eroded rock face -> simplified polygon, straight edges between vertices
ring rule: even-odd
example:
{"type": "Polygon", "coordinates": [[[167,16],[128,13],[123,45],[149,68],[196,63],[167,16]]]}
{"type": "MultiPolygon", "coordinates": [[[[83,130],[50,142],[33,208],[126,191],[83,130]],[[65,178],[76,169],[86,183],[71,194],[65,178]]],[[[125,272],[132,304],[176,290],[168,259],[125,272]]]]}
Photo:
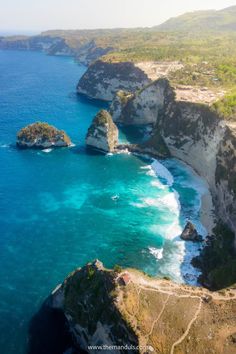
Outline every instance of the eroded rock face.
{"type": "Polygon", "coordinates": [[[117,272],[105,269],[100,261],[95,261],[72,273],[68,277],[53,293],[48,304],[51,308],[61,309],[65,316],[77,350],[84,350],[89,353],[103,353],[103,350],[89,348],[89,346],[107,346],[107,353],[110,353],[109,346],[117,346],[114,353],[134,353],[133,346],[139,346],[138,354],[150,352],[167,354],[172,353],[219,353],[218,348],[222,348],[221,353],[230,354],[235,350],[235,335],[236,317],[228,315],[234,313],[236,306],[236,289],[227,289],[225,293],[211,292],[205,289],[177,284],[163,279],[151,278],[135,270],[121,270],[117,272]],[[127,346],[125,352],[121,346],[127,346]]]}
{"type": "Polygon", "coordinates": [[[96,60],[100,57],[104,55],[105,55],[113,50],[114,50],[114,48],[109,46],[102,47],[97,45],[95,41],[93,40],[87,43],[86,43],[79,48],[76,54],[76,59],[78,62],[88,66],[88,65],[96,60]]]}
{"type": "Polygon", "coordinates": [[[150,82],[150,80],[144,72],[140,69],[136,67],[131,62],[115,63],[103,62],[102,60],[98,60],[90,66],[79,82],[77,88],[78,93],[85,95],[90,98],[103,100],[107,101],[111,101],[118,90],[127,90],[133,92],[142,87],[150,82]]]}
{"type": "Polygon", "coordinates": [[[138,91],[133,94],[120,91],[117,93],[112,103],[110,110],[114,120],[122,123],[126,125],[136,125],[155,124],[158,118],[162,113],[164,108],[165,99],[167,92],[170,88],[169,82],[164,79],[159,79],[138,91]]]}
{"type": "Polygon", "coordinates": [[[233,128],[225,120],[220,117],[207,106],[190,102],[185,102],[172,100],[168,100],[163,116],[157,120],[156,129],[163,138],[170,151],[171,155],[182,160],[192,167],[201,176],[206,179],[210,187],[213,197],[217,215],[221,219],[236,233],[236,169],[235,165],[236,157],[236,135],[233,128]]]}
{"type": "Polygon", "coordinates": [[[103,152],[113,152],[118,144],[118,129],[114,123],[110,114],[106,110],[101,110],[96,116],[93,121],[88,131],[86,138],[86,143],[88,147],[93,148],[99,150],[103,152]]]}
{"type": "Polygon", "coordinates": [[[47,123],[40,122],[36,122],[23,128],[18,132],[17,137],[17,141],[16,143],[19,148],[33,148],[44,149],[52,147],[66,147],[71,145],[71,141],[65,132],[56,128],[52,126],[47,123]]]}
{"type": "Polygon", "coordinates": [[[201,242],[202,240],[202,236],[198,234],[198,233],[194,225],[190,222],[188,222],[185,227],[180,237],[184,240],[186,241],[201,242]]]}

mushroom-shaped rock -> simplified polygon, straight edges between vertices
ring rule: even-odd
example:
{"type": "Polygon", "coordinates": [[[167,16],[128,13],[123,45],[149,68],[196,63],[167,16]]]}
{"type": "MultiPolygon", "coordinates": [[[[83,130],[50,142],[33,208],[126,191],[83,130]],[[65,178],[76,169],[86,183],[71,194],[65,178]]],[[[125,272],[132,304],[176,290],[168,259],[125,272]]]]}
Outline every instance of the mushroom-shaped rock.
{"type": "Polygon", "coordinates": [[[34,148],[43,149],[53,147],[66,147],[71,145],[71,141],[65,132],[56,128],[55,127],[43,122],[36,122],[25,127],[20,130],[17,135],[17,146],[21,148],[34,148]]]}
{"type": "Polygon", "coordinates": [[[202,236],[198,234],[198,233],[195,227],[191,222],[187,222],[187,223],[180,237],[184,240],[187,241],[201,242],[202,240],[202,236]]]}
{"type": "Polygon", "coordinates": [[[91,125],[88,130],[86,138],[86,142],[87,146],[104,152],[113,152],[118,144],[118,128],[114,123],[110,114],[105,110],[101,110],[95,117],[91,125]]]}

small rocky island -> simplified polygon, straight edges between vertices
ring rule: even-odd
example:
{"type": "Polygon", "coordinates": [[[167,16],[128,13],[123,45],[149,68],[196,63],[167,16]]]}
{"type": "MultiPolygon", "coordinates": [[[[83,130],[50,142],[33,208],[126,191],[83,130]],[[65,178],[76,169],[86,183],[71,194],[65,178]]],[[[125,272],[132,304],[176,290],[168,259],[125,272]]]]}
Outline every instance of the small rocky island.
{"type": "Polygon", "coordinates": [[[103,152],[113,152],[118,144],[118,128],[114,123],[110,114],[105,110],[101,110],[95,117],[88,131],[86,138],[86,143],[87,147],[99,150],[103,152]]]}
{"type": "Polygon", "coordinates": [[[180,237],[184,240],[186,241],[201,242],[203,239],[204,238],[200,235],[198,233],[195,227],[191,222],[187,222],[187,223],[180,237]]]}
{"type": "Polygon", "coordinates": [[[63,130],[59,130],[53,126],[47,123],[43,122],[36,122],[25,127],[20,130],[17,135],[17,141],[16,143],[19,148],[29,148],[44,149],[54,147],[67,147],[71,145],[71,141],[67,134],[63,130]]]}

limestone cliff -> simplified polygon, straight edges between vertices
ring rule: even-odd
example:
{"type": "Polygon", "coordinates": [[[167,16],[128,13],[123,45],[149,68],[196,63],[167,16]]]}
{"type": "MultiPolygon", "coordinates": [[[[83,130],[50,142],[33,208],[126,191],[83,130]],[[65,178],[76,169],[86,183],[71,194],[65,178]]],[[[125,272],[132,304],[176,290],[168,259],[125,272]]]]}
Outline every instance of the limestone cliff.
{"type": "Polygon", "coordinates": [[[79,82],[77,88],[78,93],[82,94],[86,96],[94,99],[98,99],[107,101],[111,101],[113,98],[115,93],[120,90],[127,90],[133,92],[139,89],[150,82],[150,80],[144,72],[133,64],[129,62],[111,63],[99,60],[92,64],[91,64],[86,72],[82,77],[79,82]]]}
{"type": "Polygon", "coordinates": [[[116,147],[118,143],[118,129],[114,123],[109,113],[105,110],[101,110],[96,116],[93,121],[88,131],[86,138],[86,143],[88,147],[103,151],[104,152],[113,152],[116,147]]]}
{"type": "Polygon", "coordinates": [[[132,125],[155,124],[159,116],[163,111],[166,94],[166,92],[169,88],[168,81],[164,79],[160,79],[146,86],[133,94],[121,91],[118,91],[112,102],[110,109],[114,121],[122,123],[126,125],[132,125]]]}
{"type": "Polygon", "coordinates": [[[48,36],[38,36],[29,37],[25,36],[21,36],[1,38],[0,41],[0,49],[9,50],[19,50],[42,51],[48,54],[53,55],[59,55],[74,56],[74,50],[67,44],[63,38],[48,36]]]}
{"type": "Polygon", "coordinates": [[[236,349],[236,318],[233,314],[236,310],[236,288],[228,289],[220,293],[178,284],[162,279],[153,279],[135,270],[122,270],[117,267],[113,271],[105,269],[99,261],[95,261],[69,275],[65,281],[55,289],[47,305],[54,309],[63,311],[74,341],[75,348],[79,353],[82,349],[87,353],[154,353],[171,354],[180,353],[233,354],[236,349]]]}
{"type": "Polygon", "coordinates": [[[65,132],[58,129],[52,126],[47,123],[39,122],[34,123],[23,128],[18,132],[17,137],[17,146],[21,148],[33,148],[44,149],[52,147],[66,147],[71,145],[71,141],[65,132]]]}

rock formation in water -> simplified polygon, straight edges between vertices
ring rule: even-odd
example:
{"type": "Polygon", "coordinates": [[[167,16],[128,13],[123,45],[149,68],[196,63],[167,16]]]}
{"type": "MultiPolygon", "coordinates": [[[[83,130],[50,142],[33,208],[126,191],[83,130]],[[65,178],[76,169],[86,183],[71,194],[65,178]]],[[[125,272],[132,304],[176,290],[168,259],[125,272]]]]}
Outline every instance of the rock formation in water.
{"type": "Polygon", "coordinates": [[[110,353],[112,345],[115,353],[133,353],[135,347],[139,346],[138,353],[145,353],[149,352],[166,354],[187,353],[216,353],[233,354],[236,349],[235,337],[236,333],[236,319],[234,315],[236,308],[236,289],[227,289],[223,292],[210,292],[205,289],[176,284],[168,280],[151,278],[135,270],[123,270],[116,266],[113,271],[104,269],[102,263],[96,261],[70,274],[66,280],[54,290],[48,302],[49,306],[57,311],[61,310],[64,314],[78,352],[82,350],[89,353],[110,353]]]}
{"type": "Polygon", "coordinates": [[[85,95],[90,98],[103,100],[107,101],[111,101],[118,90],[128,90],[133,92],[139,89],[150,82],[150,80],[144,72],[133,64],[129,62],[110,63],[99,60],[92,64],[91,64],[86,72],[82,77],[79,82],[77,88],[78,93],[85,95]]]}
{"type": "Polygon", "coordinates": [[[201,237],[203,236],[199,235],[195,227],[191,222],[187,222],[187,223],[181,235],[180,234],[181,239],[185,240],[186,241],[201,242],[203,238],[201,237]]]}
{"type": "Polygon", "coordinates": [[[96,116],[88,130],[86,138],[86,144],[88,147],[96,149],[105,152],[113,152],[118,144],[118,129],[114,123],[110,114],[105,110],[101,110],[96,116]]]}
{"type": "Polygon", "coordinates": [[[47,123],[40,122],[36,122],[25,127],[20,130],[17,135],[17,146],[21,148],[33,148],[44,149],[52,147],[66,147],[71,145],[71,141],[65,132],[56,128],[52,126],[47,123]]]}

